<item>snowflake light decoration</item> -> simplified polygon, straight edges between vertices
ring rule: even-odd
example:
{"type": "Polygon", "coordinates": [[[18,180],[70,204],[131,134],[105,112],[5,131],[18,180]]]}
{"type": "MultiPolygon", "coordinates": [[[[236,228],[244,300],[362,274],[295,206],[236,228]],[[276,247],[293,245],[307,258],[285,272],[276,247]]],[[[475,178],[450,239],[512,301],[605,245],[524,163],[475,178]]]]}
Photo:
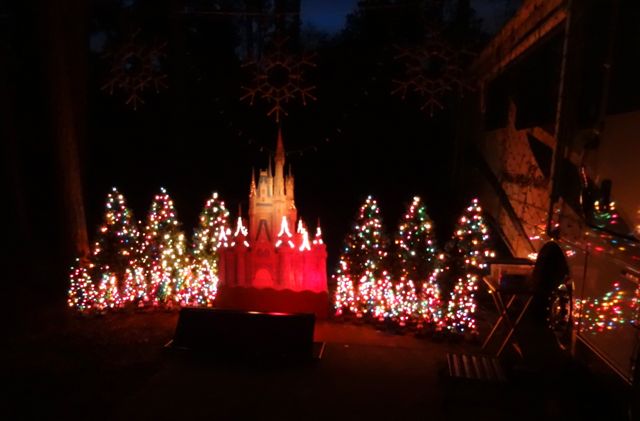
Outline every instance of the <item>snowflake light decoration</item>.
{"type": "Polygon", "coordinates": [[[166,43],[160,43],[150,46],[140,42],[137,37],[140,31],[136,31],[122,44],[106,56],[111,59],[111,63],[108,80],[101,88],[112,96],[116,90],[125,95],[127,104],[135,110],[144,102],[142,95],[146,90],[153,88],[158,94],[161,89],[167,88],[167,74],[163,72],[161,62],[166,56],[166,43]]]}
{"type": "Polygon", "coordinates": [[[244,93],[241,97],[241,101],[247,100],[252,107],[257,99],[264,101],[271,107],[267,113],[267,116],[274,118],[276,122],[280,122],[281,116],[288,114],[284,108],[285,104],[298,98],[305,107],[308,101],[317,99],[312,93],[315,87],[304,83],[304,68],[315,67],[314,59],[316,54],[303,53],[300,57],[287,54],[284,49],[287,38],[273,40],[273,49],[258,60],[245,63],[243,67],[252,69],[252,80],[250,86],[242,86],[244,93]]]}
{"type": "Polygon", "coordinates": [[[420,110],[429,112],[431,117],[437,109],[443,109],[446,96],[453,93],[462,96],[466,89],[472,89],[465,77],[461,61],[463,52],[458,51],[442,40],[432,35],[420,46],[398,48],[398,53],[394,58],[403,64],[403,73],[401,77],[392,81],[394,85],[391,95],[399,95],[403,100],[412,95],[421,103],[420,110]]]}

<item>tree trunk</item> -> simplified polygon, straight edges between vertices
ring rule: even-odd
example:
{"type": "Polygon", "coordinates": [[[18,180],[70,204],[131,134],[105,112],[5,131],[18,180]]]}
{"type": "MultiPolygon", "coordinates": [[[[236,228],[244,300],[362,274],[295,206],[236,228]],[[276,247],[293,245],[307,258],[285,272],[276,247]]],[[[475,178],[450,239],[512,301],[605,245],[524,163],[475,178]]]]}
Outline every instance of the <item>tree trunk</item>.
{"type": "Polygon", "coordinates": [[[43,28],[42,43],[45,47],[45,63],[50,91],[50,106],[53,136],[58,150],[58,160],[66,218],[66,233],[68,246],[77,256],[86,257],[89,252],[89,248],[83,199],[82,178],[78,147],[85,138],[87,94],[86,86],[88,61],[87,4],[86,0],[63,0],[53,1],[43,0],[41,4],[43,21],[39,27],[43,28]]]}

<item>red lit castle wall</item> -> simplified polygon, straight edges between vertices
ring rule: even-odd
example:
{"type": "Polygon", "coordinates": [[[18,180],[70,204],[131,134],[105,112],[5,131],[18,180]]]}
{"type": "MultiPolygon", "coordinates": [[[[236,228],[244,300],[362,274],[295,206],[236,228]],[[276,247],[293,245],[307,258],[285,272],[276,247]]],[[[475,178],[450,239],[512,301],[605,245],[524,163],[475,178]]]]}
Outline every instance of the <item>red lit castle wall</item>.
{"type": "Polygon", "coordinates": [[[326,261],[326,247],[322,240],[320,225],[317,226],[313,239],[305,224],[297,218],[297,211],[294,199],[294,179],[292,174],[284,175],[285,155],[281,133],[279,131],[275,159],[275,173],[271,168],[271,161],[268,169],[260,171],[257,183],[253,173],[251,181],[249,199],[249,221],[247,230],[244,219],[239,216],[234,232],[226,240],[228,247],[223,250],[220,257],[219,278],[223,286],[283,289],[298,291],[327,292],[326,261]]]}

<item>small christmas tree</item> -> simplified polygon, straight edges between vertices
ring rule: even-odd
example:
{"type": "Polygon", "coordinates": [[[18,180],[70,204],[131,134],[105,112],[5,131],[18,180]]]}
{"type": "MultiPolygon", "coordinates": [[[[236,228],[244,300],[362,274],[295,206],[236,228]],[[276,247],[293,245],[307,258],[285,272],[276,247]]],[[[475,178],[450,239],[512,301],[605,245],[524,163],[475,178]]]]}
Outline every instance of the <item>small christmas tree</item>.
{"type": "Polygon", "coordinates": [[[98,232],[96,241],[93,248],[91,259],[98,271],[104,271],[107,267],[110,272],[114,273],[118,280],[122,280],[128,268],[136,263],[139,257],[140,239],[139,230],[130,209],[126,205],[124,196],[114,187],[107,197],[105,208],[104,220],[98,232]]]}
{"type": "Polygon", "coordinates": [[[217,294],[218,283],[218,279],[207,259],[202,259],[194,260],[187,270],[181,291],[178,294],[178,300],[182,306],[191,306],[208,307],[212,306],[217,294]]]}
{"type": "Polygon", "coordinates": [[[439,280],[444,270],[440,265],[436,265],[431,275],[423,282],[418,295],[418,308],[417,312],[419,317],[418,322],[419,327],[431,327],[437,330],[441,330],[444,324],[442,309],[442,302],[439,284],[439,280]]]}
{"type": "Polygon", "coordinates": [[[372,313],[373,317],[379,321],[383,321],[391,317],[396,302],[396,298],[390,274],[384,270],[381,277],[377,279],[374,290],[373,309],[372,313]]]}
{"type": "Polygon", "coordinates": [[[415,286],[412,280],[403,278],[401,278],[399,282],[395,285],[395,301],[392,310],[392,319],[402,327],[414,321],[417,317],[419,304],[415,286]]]}
{"type": "Polygon", "coordinates": [[[97,297],[97,293],[93,282],[89,270],[77,260],[76,266],[72,268],[70,278],[70,287],[68,293],[68,300],[67,300],[69,307],[73,308],[80,312],[85,313],[95,309],[97,297]]]}
{"type": "Polygon", "coordinates": [[[398,274],[398,278],[403,278],[414,282],[418,280],[427,279],[433,269],[433,265],[437,251],[435,238],[433,232],[433,224],[426,211],[425,206],[421,203],[421,199],[416,196],[402,219],[395,239],[397,260],[399,267],[398,274]]]}
{"type": "Polygon", "coordinates": [[[125,273],[124,282],[122,288],[122,297],[125,302],[135,303],[134,304],[140,307],[145,305],[148,301],[148,288],[144,268],[136,263],[127,268],[125,273]]]}
{"type": "Polygon", "coordinates": [[[486,270],[488,266],[487,260],[494,257],[494,253],[489,247],[489,233],[482,214],[482,210],[477,199],[473,199],[471,203],[460,218],[454,230],[454,235],[447,248],[449,253],[448,258],[449,268],[448,272],[455,280],[455,284],[450,295],[445,322],[448,329],[453,332],[462,333],[467,332],[473,334],[477,333],[475,320],[473,314],[475,310],[475,293],[479,278],[486,270]]]}
{"type": "Polygon", "coordinates": [[[341,259],[339,263],[338,268],[334,277],[336,281],[336,287],[334,299],[334,306],[337,316],[341,316],[346,312],[356,313],[357,310],[355,293],[354,288],[354,284],[350,277],[348,265],[347,261],[343,260],[344,256],[341,256],[341,259]]]}
{"type": "Polygon", "coordinates": [[[476,308],[476,304],[475,293],[477,289],[478,280],[478,276],[469,272],[465,277],[459,277],[456,282],[449,299],[446,317],[446,326],[451,332],[459,334],[468,333],[473,334],[477,334],[476,323],[474,315],[476,308]]]}
{"type": "MultiPolygon", "coordinates": [[[[342,282],[352,282],[357,293],[356,300],[357,315],[371,314],[374,307],[376,294],[375,289],[377,281],[383,274],[386,255],[386,242],[383,234],[380,210],[375,200],[370,195],[361,207],[352,231],[347,237],[344,250],[339,260],[347,264],[339,267],[342,282]]],[[[344,284],[340,288],[344,289],[344,284]]]]}
{"type": "Polygon", "coordinates": [[[107,271],[102,273],[102,278],[98,286],[96,308],[99,310],[104,310],[120,308],[124,305],[124,301],[120,295],[117,280],[117,276],[113,273],[107,271]]]}
{"type": "Polygon", "coordinates": [[[488,259],[493,258],[495,254],[489,247],[489,231],[484,221],[481,208],[478,199],[473,199],[471,204],[467,208],[456,224],[453,237],[449,244],[449,257],[451,263],[458,272],[471,272],[480,274],[486,270],[488,259]]]}
{"type": "MultiPolygon", "coordinates": [[[[140,251],[140,233],[131,211],[126,205],[125,197],[114,187],[107,197],[103,222],[98,231],[90,259],[90,275],[98,284],[96,291],[96,307],[101,310],[119,308],[127,302],[128,295],[121,296],[119,292],[120,288],[124,288],[125,279],[129,268],[137,265],[140,251]]],[[[144,278],[140,281],[144,283],[144,278]]]]}
{"type": "Polygon", "coordinates": [[[155,305],[162,304],[168,304],[174,292],[180,290],[182,286],[184,271],[188,264],[185,249],[185,238],[176,215],[173,202],[165,190],[161,188],[161,193],[154,197],[144,230],[143,253],[143,262],[150,285],[149,298],[155,305]]]}
{"type": "Polygon", "coordinates": [[[218,250],[222,247],[228,246],[224,241],[229,227],[229,211],[226,209],[224,201],[219,198],[218,193],[214,192],[209,200],[208,199],[199,217],[199,223],[194,233],[192,252],[193,256],[197,259],[206,259],[210,269],[217,274],[218,261],[219,257],[218,250]]]}

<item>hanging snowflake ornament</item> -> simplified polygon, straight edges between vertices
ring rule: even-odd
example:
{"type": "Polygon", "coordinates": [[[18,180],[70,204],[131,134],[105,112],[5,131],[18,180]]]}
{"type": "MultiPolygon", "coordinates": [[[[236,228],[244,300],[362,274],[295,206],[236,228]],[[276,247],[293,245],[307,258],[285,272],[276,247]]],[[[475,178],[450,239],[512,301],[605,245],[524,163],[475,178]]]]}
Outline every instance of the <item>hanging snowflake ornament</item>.
{"type": "Polygon", "coordinates": [[[152,89],[157,93],[162,89],[167,88],[167,74],[163,71],[161,62],[166,56],[166,43],[159,43],[148,45],[138,39],[139,30],[129,36],[127,40],[112,51],[106,54],[106,58],[111,61],[109,75],[106,82],[101,89],[112,95],[116,92],[123,94],[126,99],[126,104],[136,110],[140,104],[144,104],[143,93],[152,89]]]}
{"type": "Polygon", "coordinates": [[[463,56],[466,52],[455,49],[438,36],[432,35],[427,37],[421,45],[409,47],[397,47],[399,53],[393,58],[401,63],[403,68],[402,75],[393,81],[392,95],[398,95],[404,100],[413,95],[420,104],[420,110],[428,112],[431,117],[437,109],[444,109],[444,100],[451,94],[463,96],[465,90],[472,90],[463,70],[463,56]]]}
{"type": "Polygon", "coordinates": [[[315,86],[305,84],[304,71],[308,68],[312,68],[316,66],[314,62],[315,54],[304,53],[300,56],[295,56],[287,53],[284,48],[288,38],[278,38],[273,41],[273,48],[258,60],[246,62],[242,67],[251,69],[252,75],[252,80],[249,86],[243,86],[243,94],[239,100],[243,101],[247,100],[252,107],[257,99],[263,101],[271,107],[267,113],[267,116],[274,118],[276,122],[280,122],[281,116],[287,115],[284,105],[291,101],[299,99],[305,107],[308,101],[317,99],[313,94],[315,86]]]}

